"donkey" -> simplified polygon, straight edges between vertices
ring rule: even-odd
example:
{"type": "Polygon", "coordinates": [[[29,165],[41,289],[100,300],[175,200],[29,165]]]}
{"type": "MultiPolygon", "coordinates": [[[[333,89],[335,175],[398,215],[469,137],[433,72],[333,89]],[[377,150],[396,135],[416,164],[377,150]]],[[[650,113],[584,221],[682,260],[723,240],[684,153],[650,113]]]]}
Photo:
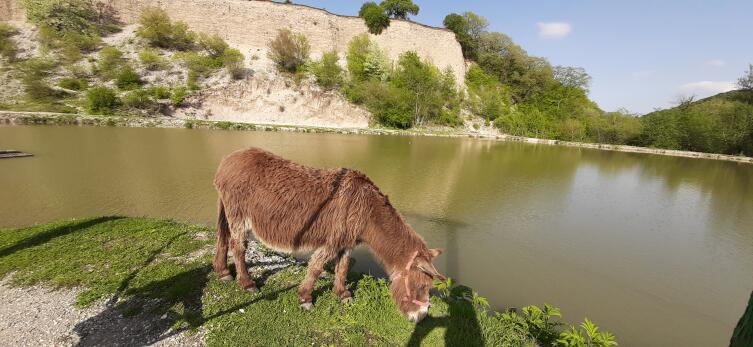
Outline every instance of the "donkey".
{"type": "Polygon", "coordinates": [[[344,303],[353,300],[345,285],[352,248],[361,243],[367,244],[391,276],[391,293],[400,311],[416,324],[428,314],[429,294],[434,279],[447,280],[432,264],[432,259],[441,254],[441,250],[428,248],[424,240],[404,220],[388,199],[367,176],[358,171],[344,168],[327,170],[311,168],[297,164],[258,148],[252,148],[235,152],[222,159],[213,182],[219,194],[216,252],[213,267],[222,280],[233,280],[227,265],[228,245],[232,251],[239,285],[248,291],[257,292],[256,284],[249,276],[244,258],[249,232],[267,246],[280,252],[313,251],[305,277],[299,287],[300,306],[307,310],[312,309],[312,292],[314,284],[328,261],[336,259],[334,283],[334,292],[344,303]]]}

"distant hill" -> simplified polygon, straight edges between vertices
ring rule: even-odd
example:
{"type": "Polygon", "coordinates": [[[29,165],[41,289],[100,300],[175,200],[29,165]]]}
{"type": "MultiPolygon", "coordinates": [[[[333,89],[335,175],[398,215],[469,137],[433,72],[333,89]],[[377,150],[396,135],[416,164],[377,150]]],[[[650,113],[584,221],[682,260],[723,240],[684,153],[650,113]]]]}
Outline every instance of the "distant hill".
{"type": "Polygon", "coordinates": [[[652,112],[642,117],[643,129],[640,135],[636,140],[638,145],[650,147],[739,155],[753,156],[753,91],[736,90],[715,95],[710,97],[695,101],[683,103],[673,108],[652,112]]]}

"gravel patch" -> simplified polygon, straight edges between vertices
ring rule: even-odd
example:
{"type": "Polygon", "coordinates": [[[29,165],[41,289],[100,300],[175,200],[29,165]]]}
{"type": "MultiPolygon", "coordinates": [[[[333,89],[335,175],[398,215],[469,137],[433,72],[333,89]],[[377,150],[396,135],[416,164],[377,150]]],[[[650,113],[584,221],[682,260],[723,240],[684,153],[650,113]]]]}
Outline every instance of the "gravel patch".
{"type": "Polygon", "coordinates": [[[149,314],[149,306],[156,306],[159,302],[147,302],[141,313],[132,317],[124,317],[109,301],[104,300],[84,309],[75,308],[76,297],[84,290],[80,289],[63,289],[57,290],[41,286],[21,287],[8,286],[7,277],[0,282],[0,301],[4,303],[0,307],[0,341],[7,346],[144,346],[148,345],[161,346],[203,346],[203,331],[193,332],[170,330],[170,321],[166,316],[156,317],[149,314]]]}

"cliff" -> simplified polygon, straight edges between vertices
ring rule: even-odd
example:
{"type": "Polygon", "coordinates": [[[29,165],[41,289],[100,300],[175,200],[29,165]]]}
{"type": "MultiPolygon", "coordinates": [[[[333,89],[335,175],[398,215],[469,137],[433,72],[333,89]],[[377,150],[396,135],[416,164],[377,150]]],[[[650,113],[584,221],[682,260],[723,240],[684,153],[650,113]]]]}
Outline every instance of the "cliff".
{"type": "MultiPolygon", "coordinates": [[[[159,6],[165,8],[173,19],[185,21],[194,30],[220,35],[233,46],[241,48],[244,54],[261,56],[266,53],[267,44],[281,28],[288,28],[306,35],[311,45],[313,57],[317,57],[324,52],[335,50],[343,55],[352,37],[368,31],[362,19],[357,17],[337,15],[324,10],[303,5],[284,4],[267,1],[217,0],[109,0],[125,23],[135,23],[142,9],[146,6],[159,6]]],[[[395,59],[404,51],[414,51],[442,69],[449,67],[453,70],[459,85],[464,81],[465,65],[460,46],[451,31],[402,20],[392,20],[391,25],[381,35],[370,35],[391,58],[395,59]]],[[[18,0],[0,0],[0,20],[21,20],[25,17],[18,0]]]]}

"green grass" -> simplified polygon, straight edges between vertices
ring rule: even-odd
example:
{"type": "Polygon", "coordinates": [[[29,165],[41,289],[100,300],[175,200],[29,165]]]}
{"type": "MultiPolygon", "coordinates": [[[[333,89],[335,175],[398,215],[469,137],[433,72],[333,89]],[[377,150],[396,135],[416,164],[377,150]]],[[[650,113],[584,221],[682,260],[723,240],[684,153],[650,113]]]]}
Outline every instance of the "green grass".
{"type": "MultiPolygon", "coordinates": [[[[430,315],[420,325],[414,325],[399,313],[390,295],[387,282],[363,274],[349,273],[348,285],[356,298],[352,304],[342,304],[332,292],[331,275],[317,281],[314,292],[315,309],[303,312],[298,306],[297,286],[305,273],[305,266],[293,265],[277,272],[261,274],[260,293],[252,294],[241,289],[236,283],[219,281],[211,271],[213,231],[207,227],[178,223],[173,221],[141,218],[101,217],[88,219],[64,221],[18,229],[0,229],[0,278],[11,275],[10,285],[27,285],[40,284],[57,288],[79,287],[84,289],[77,299],[77,306],[86,307],[99,300],[108,299],[108,309],[114,309],[126,316],[143,314],[169,318],[169,326],[191,332],[202,326],[206,332],[206,343],[211,346],[234,345],[265,346],[290,345],[364,345],[387,346],[424,345],[429,346],[464,345],[534,346],[531,332],[497,314],[490,315],[475,300],[467,300],[448,294],[432,297],[430,315]]],[[[468,287],[455,287],[452,292],[472,294],[468,287]]]]}

